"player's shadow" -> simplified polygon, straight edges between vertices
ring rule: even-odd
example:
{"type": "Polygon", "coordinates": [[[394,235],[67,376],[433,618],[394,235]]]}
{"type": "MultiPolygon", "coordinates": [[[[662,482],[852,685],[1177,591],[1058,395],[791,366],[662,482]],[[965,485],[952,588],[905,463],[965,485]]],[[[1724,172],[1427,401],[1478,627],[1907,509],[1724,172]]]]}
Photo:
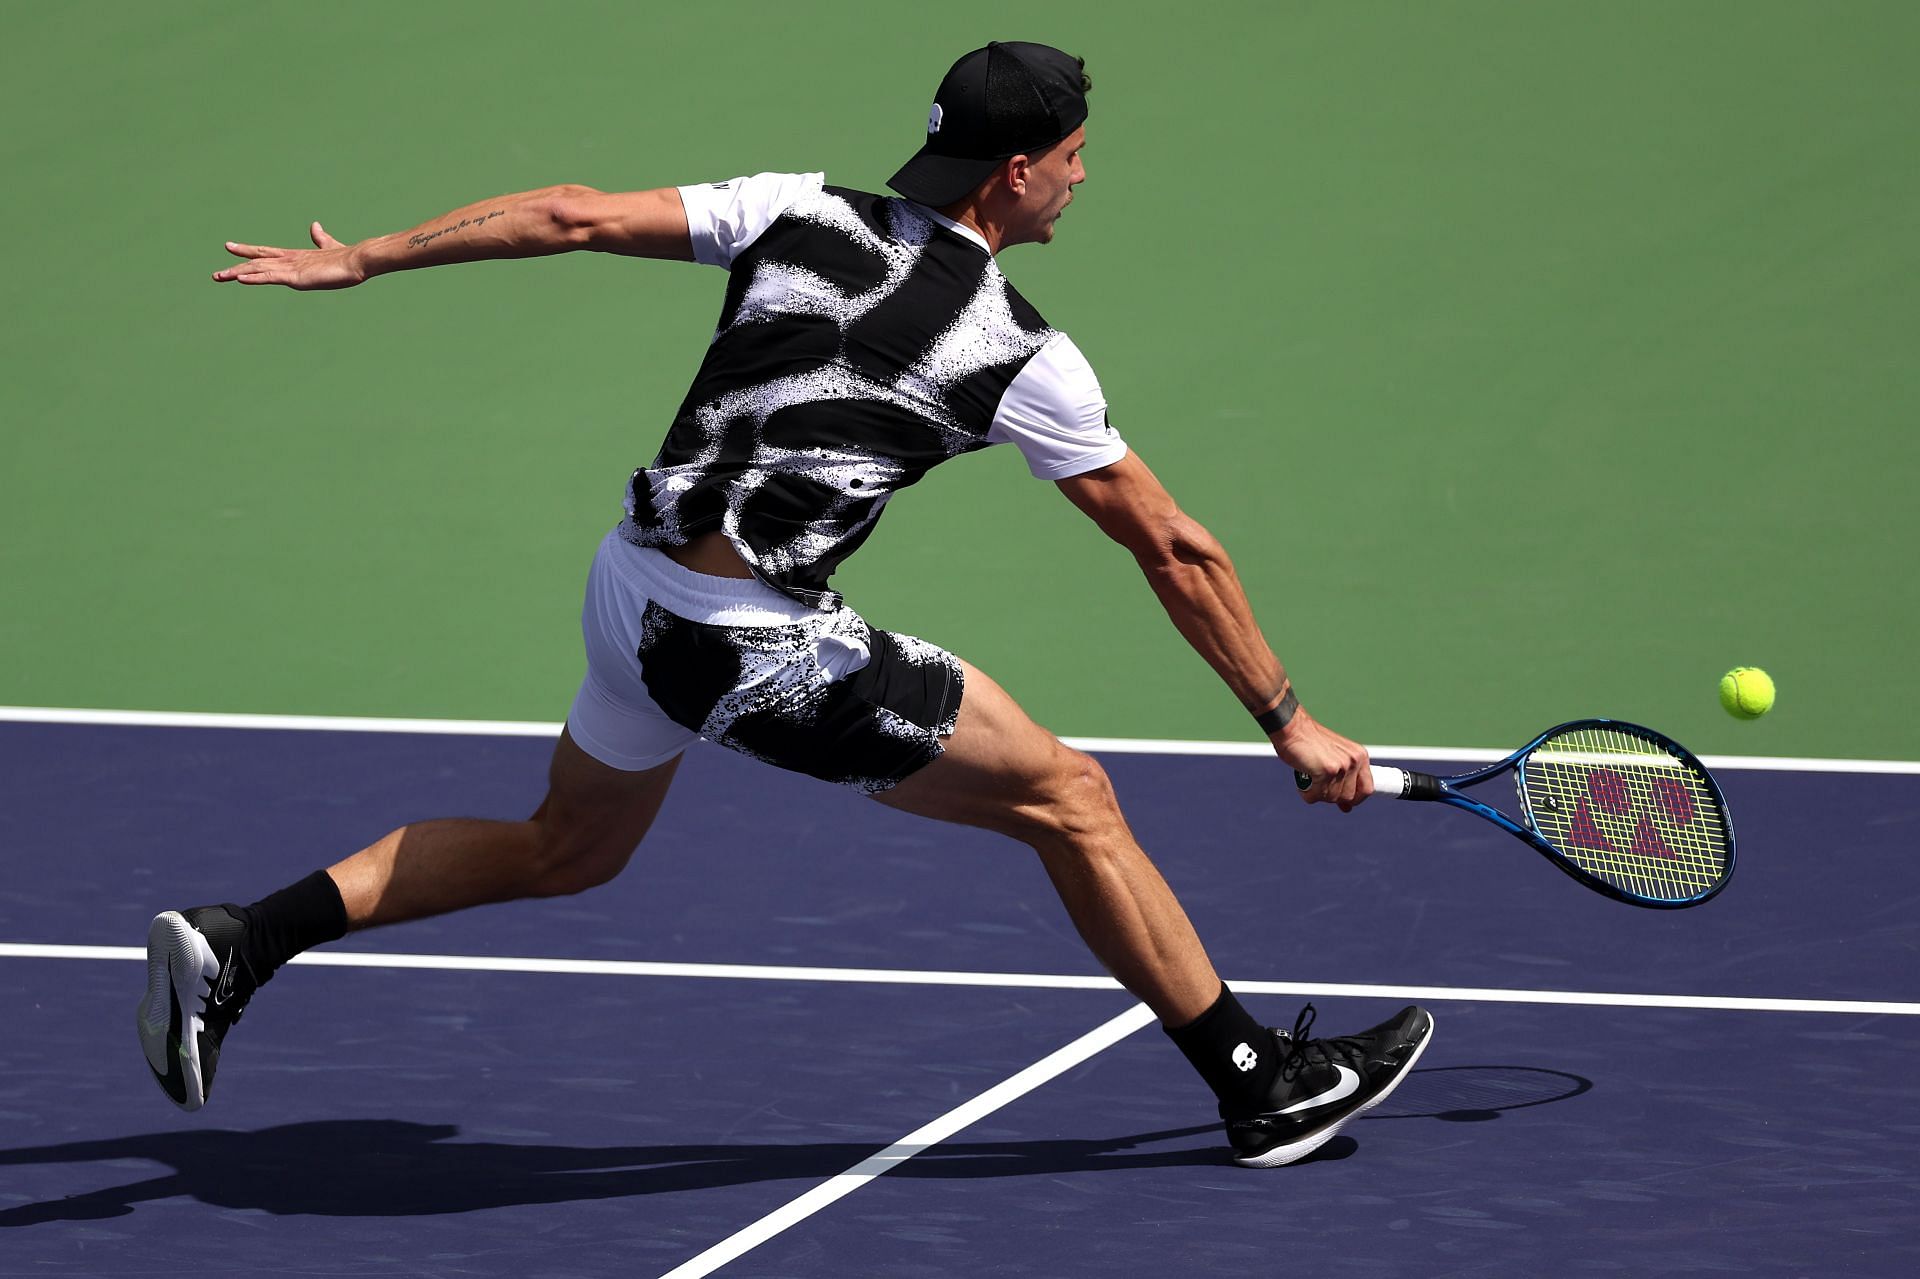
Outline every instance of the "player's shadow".
{"type": "MultiPolygon", "coordinates": [[[[811,1183],[845,1172],[882,1149],[869,1143],[744,1143],[590,1147],[458,1141],[458,1128],[388,1119],[315,1121],[251,1131],[190,1129],[0,1151],[0,1166],[140,1160],[172,1169],[158,1176],[61,1199],[0,1209],[0,1228],[123,1216],[145,1202],[186,1195],[209,1205],[287,1215],[392,1217],[447,1214],[518,1205],[600,1200],[782,1180],[811,1183]]],[[[891,1176],[933,1179],[1055,1175],[1150,1167],[1218,1167],[1226,1161],[1217,1122],[1092,1140],[944,1142],[888,1169],[891,1176]],[[1162,1143],[1205,1139],[1168,1148],[1162,1143]]],[[[1547,1071],[1561,1084],[1556,1095],[1520,1099],[1511,1081],[1465,1087],[1456,1079],[1420,1088],[1424,1076],[1488,1071],[1510,1076],[1518,1068],[1452,1068],[1417,1072],[1375,1113],[1410,1119],[1421,1111],[1386,1108],[1412,1092],[1415,1107],[1441,1103],[1430,1117],[1451,1118],[1555,1100],[1587,1090],[1587,1081],[1547,1071]],[[1464,1097],[1476,1107],[1468,1111],[1453,1104],[1464,1097]]],[[[1358,1144],[1344,1134],[1327,1143],[1305,1164],[1338,1161],[1353,1154],[1358,1144]]]]}
{"type": "MultiPolygon", "coordinates": [[[[385,1119],[316,1121],[249,1131],[206,1129],[173,1131],[0,1152],[0,1165],[138,1160],[169,1166],[173,1171],[149,1179],[59,1200],[0,1209],[0,1227],[121,1216],[139,1203],[184,1195],[221,1208],[336,1216],[410,1216],[465,1212],[514,1205],[597,1200],[783,1180],[814,1183],[846,1171],[883,1148],[872,1143],[740,1143],[594,1147],[459,1141],[457,1127],[385,1119]]],[[[1079,1171],[1095,1167],[1220,1162],[1213,1149],[1128,1153],[1132,1145],[1218,1131],[1212,1124],[1102,1141],[945,1142],[891,1170],[891,1176],[974,1176],[1079,1171]]]]}

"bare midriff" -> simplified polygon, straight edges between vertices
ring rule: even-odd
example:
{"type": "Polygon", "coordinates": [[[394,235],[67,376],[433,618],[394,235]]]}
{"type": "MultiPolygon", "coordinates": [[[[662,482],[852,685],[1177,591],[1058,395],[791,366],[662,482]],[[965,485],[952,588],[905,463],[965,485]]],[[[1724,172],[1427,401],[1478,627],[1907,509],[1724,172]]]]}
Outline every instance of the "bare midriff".
{"type": "Polygon", "coordinates": [[[752,570],[740,557],[724,533],[715,532],[699,535],[683,546],[662,546],[661,551],[679,565],[694,572],[712,576],[741,579],[753,577],[752,570]]]}

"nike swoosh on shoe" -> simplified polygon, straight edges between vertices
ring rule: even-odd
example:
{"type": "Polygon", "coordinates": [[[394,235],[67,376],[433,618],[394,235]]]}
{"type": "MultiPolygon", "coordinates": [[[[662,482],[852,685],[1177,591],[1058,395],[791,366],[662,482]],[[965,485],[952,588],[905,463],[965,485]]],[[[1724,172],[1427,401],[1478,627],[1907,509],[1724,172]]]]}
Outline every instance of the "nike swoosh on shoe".
{"type": "Polygon", "coordinates": [[[1308,1109],[1329,1105],[1345,1099],[1357,1092],[1360,1086],[1360,1076],[1354,1069],[1343,1065],[1333,1065],[1338,1074],[1338,1080],[1330,1089],[1278,1110],[1263,1112],[1262,1117],[1271,1117],[1289,1115],[1308,1109]]]}
{"type": "Polygon", "coordinates": [[[219,987],[213,993],[212,1001],[215,1006],[222,1006],[232,997],[233,991],[234,967],[233,963],[235,952],[230,948],[228,956],[222,965],[219,987]]]}

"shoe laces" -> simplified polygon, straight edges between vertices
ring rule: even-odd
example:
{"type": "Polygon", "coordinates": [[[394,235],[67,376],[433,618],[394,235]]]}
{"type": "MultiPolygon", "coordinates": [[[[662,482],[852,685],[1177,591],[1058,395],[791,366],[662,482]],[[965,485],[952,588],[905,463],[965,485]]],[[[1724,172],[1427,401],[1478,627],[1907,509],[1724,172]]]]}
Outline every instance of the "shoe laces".
{"type": "Polygon", "coordinates": [[[1284,1051],[1280,1064],[1280,1077],[1290,1083],[1303,1070],[1313,1065],[1330,1064],[1339,1059],[1355,1060],[1365,1057],[1365,1042],[1362,1037],[1344,1036],[1325,1039],[1310,1039],[1309,1034],[1316,1018],[1315,1006],[1309,1001],[1298,1015],[1291,1031],[1276,1031],[1276,1036],[1284,1042],[1284,1051]]]}

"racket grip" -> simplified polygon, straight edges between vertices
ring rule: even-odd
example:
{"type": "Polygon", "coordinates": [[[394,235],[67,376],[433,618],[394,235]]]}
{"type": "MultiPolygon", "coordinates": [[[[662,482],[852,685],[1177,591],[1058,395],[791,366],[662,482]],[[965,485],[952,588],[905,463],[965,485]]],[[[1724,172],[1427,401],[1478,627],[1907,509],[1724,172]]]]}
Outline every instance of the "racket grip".
{"type": "Polygon", "coordinates": [[[1408,798],[1413,775],[1406,770],[1387,766],[1372,765],[1370,769],[1376,794],[1394,798],[1408,798]]]}
{"type": "MultiPolygon", "coordinates": [[[[1400,799],[1437,799],[1442,792],[1436,779],[1424,774],[1388,766],[1369,765],[1375,793],[1385,797],[1400,799]]],[[[1312,780],[1306,773],[1295,770],[1296,787],[1303,791],[1311,786],[1312,780]]]]}
{"type": "Polygon", "coordinates": [[[1442,779],[1428,773],[1373,765],[1372,770],[1376,793],[1383,794],[1392,798],[1419,801],[1433,801],[1445,798],[1447,791],[1442,779]]]}

